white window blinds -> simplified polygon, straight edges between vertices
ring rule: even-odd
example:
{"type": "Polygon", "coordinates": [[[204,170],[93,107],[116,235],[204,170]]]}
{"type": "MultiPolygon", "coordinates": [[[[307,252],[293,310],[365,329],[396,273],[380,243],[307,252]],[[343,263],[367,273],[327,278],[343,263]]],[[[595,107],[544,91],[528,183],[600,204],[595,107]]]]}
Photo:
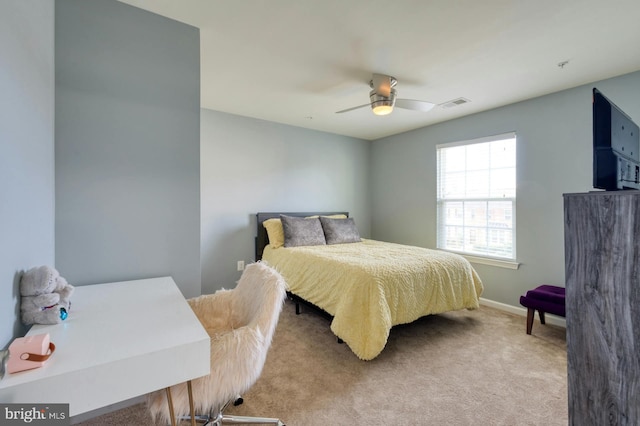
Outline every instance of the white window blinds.
{"type": "Polygon", "coordinates": [[[515,247],[516,156],[516,137],[515,132],[486,138],[437,146],[437,198],[438,248],[473,255],[515,260],[516,256],[515,247]]]}

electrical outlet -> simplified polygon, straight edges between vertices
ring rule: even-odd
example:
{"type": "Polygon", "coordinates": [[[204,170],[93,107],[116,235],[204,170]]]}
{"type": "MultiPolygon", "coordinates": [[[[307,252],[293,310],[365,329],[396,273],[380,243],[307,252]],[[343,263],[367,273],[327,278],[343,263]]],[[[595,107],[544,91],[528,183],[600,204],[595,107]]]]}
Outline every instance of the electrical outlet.
{"type": "Polygon", "coordinates": [[[238,261],[237,262],[237,271],[243,271],[245,266],[245,262],[242,260],[238,261]]]}

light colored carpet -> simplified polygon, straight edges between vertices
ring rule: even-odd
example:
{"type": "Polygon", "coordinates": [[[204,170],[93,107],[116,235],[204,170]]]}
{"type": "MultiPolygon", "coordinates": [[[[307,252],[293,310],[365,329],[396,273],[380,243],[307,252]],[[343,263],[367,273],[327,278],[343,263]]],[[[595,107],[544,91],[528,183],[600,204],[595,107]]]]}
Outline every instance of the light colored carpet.
{"type": "MultiPolygon", "coordinates": [[[[329,328],[329,321],[306,308],[300,316],[296,316],[293,303],[286,302],[263,374],[251,390],[244,395],[244,404],[232,408],[229,413],[281,418],[288,426],[343,425],[567,425],[566,330],[550,325],[542,325],[536,320],[531,337],[525,334],[525,318],[484,307],[474,311],[461,311],[426,317],[411,324],[394,327],[386,347],[380,356],[368,362],[358,360],[346,345],[337,343],[329,328]]],[[[131,425],[152,424],[144,405],[140,404],[86,421],[80,425],[131,425]]]]}

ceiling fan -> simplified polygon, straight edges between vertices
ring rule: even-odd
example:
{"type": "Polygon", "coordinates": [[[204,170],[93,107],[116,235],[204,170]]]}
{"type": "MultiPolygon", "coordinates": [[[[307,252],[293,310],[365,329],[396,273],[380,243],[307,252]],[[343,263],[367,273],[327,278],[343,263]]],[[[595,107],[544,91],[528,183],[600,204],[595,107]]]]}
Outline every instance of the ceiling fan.
{"type": "Polygon", "coordinates": [[[394,106],[399,108],[427,112],[433,108],[435,104],[425,101],[406,99],[396,99],[396,91],[395,87],[397,83],[397,79],[387,75],[374,73],[369,83],[371,90],[369,94],[370,98],[370,103],[365,104],[335,112],[342,113],[365,107],[371,107],[374,114],[379,115],[385,115],[390,114],[393,110],[394,106]]]}

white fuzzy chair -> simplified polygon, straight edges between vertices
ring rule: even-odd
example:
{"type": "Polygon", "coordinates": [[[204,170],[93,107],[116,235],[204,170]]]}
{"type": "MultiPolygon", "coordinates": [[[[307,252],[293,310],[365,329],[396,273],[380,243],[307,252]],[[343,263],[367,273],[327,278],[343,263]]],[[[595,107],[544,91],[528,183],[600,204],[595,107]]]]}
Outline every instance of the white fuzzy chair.
{"type": "MultiPolygon", "coordinates": [[[[285,281],[279,273],[262,262],[247,265],[235,289],[229,290],[220,290],[215,293],[187,300],[211,338],[211,370],[209,375],[192,381],[194,412],[202,415],[197,416],[197,420],[204,420],[206,424],[220,425],[224,423],[243,424],[252,423],[284,425],[280,420],[271,418],[255,418],[223,415],[223,411],[229,403],[234,401],[254,384],[261,374],[282,307],[285,296],[285,281]]],[[[148,395],[147,406],[154,419],[159,419],[167,424],[172,420],[168,405],[167,393],[172,400],[175,416],[180,418],[189,417],[190,407],[187,383],[172,386],[170,393],[164,391],[157,391],[148,395]]]]}

